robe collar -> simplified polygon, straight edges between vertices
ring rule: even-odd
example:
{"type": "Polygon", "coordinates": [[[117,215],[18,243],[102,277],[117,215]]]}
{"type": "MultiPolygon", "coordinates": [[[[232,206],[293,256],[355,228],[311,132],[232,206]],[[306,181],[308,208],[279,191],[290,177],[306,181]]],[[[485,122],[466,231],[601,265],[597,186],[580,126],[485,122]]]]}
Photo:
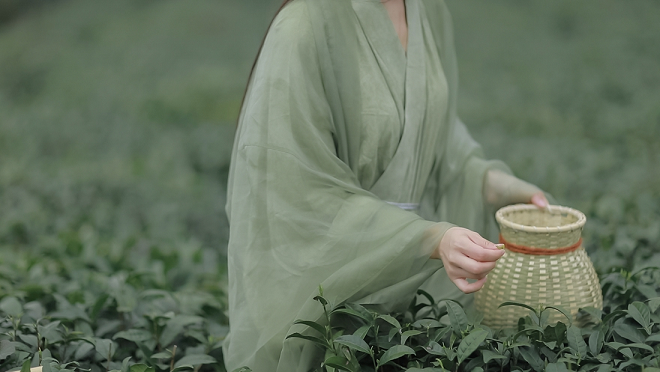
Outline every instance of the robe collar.
{"type": "Polygon", "coordinates": [[[387,201],[402,203],[417,203],[421,197],[426,179],[419,179],[428,174],[427,159],[422,158],[429,139],[424,137],[429,134],[425,117],[427,104],[426,73],[426,54],[419,0],[406,0],[406,13],[408,24],[408,49],[406,54],[384,6],[377,0],[353,0],[353,7],[369,44],[380,67],[398,110],[402,131],[399,145],[388,167],[370,190],[387,201]],[[392,187],[393,183],[401,187],[392,187]]]}
{"type": "Polygon", "coordinates": [[[378,0],[352,0],[352,4],[362,30],[383,73],[386,82],[396,105],[402,125],[405,120],[404,114],[405,110],[405,93],[407,66],[407,58],[394,27],[383,4],[378,0]]]}

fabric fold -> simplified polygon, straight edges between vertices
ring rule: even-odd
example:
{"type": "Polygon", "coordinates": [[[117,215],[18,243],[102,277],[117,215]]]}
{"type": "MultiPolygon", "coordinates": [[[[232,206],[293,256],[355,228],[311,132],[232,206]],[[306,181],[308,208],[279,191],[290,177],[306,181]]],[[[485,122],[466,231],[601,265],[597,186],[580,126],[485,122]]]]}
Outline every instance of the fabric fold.
{"type": "MultiPolygon", "coordinates": [[[[429,287],[441,295],[459,296],[454,285],[442,273],[442,262],[429,257],[449,228],[458,225],[485,233],[490,219],[481,195],[485,170],[500,165],[486,160],[455,113],[455,66],[448,14],[441,0],[408,0],[411,57],[424,59],[411,65],[403,91],[393,94],[389,71],[382,69],[377,56],[395,53],[385,48],[401,48],[394,32],[391,43],[371,44],[364,31],[378,28],[385,20],[359,18],[353,5],[367,3],[357,0],[292,0],[277,16],[266,38],[243,105],[232,154],[226,210],[231,224],[228,254],[230,333],[223,347],[227,370],[249,365],[254,371],[305,372],[318,365],[323,351],[306,341],[286,338],[291,332],[307,332],[306,327],[292,324],[296,319],[321,320],[323,308],[313,299],[322,285],[325,297],[335,306],[350,300],[394,312],[406,306],[420,286],[429,287]],[[417,214],[387,203],[420,203],[417,214]],[[399,116],[396,95],[406,96],[408,112],[399,116]]],[[[383,6],[377,1],[368,6],[383,6]]]]}

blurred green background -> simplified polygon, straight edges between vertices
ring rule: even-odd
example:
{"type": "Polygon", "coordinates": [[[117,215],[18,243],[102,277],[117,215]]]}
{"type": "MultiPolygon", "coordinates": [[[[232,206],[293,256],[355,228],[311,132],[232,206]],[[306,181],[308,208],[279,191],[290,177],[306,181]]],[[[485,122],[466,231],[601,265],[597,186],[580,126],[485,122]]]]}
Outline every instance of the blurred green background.
{"type": "MultiPolygon", "coordinates": [[[[119,0],[96,2],[81,0],[0,0],[0,245],[4,253],[32,252],[40,255],[67,239],[94,236],[99,255],[131,256],[150,246],[179,254],[183,246],[194,248],[209,272],[221,277],[227,238],[227,223],[224,210],[227,169],[235,122],[249,70],[268,23],[280,1],[272,0],[202,0],[191,2],[168,0],[119,0]]],[[[658,0],[597,1],[448,0],[454,18],[460,71],[460,114],[489,157],[501,158],[511,165],[517,175],[546,189],[562,204],[577,207],[591,216],[586,232],[594,237],[590,244],[606,248],[617,244],[620,225],[643,228],[651,243],[660,237],[660,8],[658,0]]]]}

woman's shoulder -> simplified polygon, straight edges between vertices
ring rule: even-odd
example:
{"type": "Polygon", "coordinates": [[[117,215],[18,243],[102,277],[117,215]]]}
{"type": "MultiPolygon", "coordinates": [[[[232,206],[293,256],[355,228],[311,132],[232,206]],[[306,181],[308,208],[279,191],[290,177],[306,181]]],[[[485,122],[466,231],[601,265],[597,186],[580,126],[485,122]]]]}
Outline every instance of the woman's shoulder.
{"type": "Polygon", "coordinates": [[[293,0],[286,5],[278,14],[275,18],[268,33],[268,38],[277,38],[279,41],[294,45],[306,44],[314,42],[312,25],[307,5],[306,0],[293,0]]]}

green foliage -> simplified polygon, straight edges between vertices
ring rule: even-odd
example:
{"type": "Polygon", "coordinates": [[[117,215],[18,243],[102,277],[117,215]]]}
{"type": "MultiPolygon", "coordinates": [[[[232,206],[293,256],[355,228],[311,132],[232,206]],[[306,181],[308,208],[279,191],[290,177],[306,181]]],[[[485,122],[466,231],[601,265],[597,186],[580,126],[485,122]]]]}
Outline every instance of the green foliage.
{"type": "Polygon", "coordinates": [[[296,333],[287,336],[312,340],[324,350],[326,357],[324,365],[340,371],[390,372],[397,371],[491,371],[514,370],[526,371],[611,370],[642,371],[660,367],[660,314],[657,293],[650,298],[636,289],[635,283],[652,281],[656,288],[660,288],[660,269],[650,268],[632,275],[622,270],[607,276],[624,279],[618,284],[608,284],[608,292],[625,293],[624,297],[606,296],[605,311],[594,309],[581,309],[578,319],[583,327],[573,326],[570,314],[560,307],[547,307],[535,309],[525,304],[510,302],[501,306],[519,306],[529,309],[531,314],[519,320],[517,329],[494,330],[467,316],[460,305],[450,300],[433,301],[427,293],[420,292],[406,312],[393,314],[381,314],[357,304],[349,304],[333,307],[320,295],[316,299],[323,305],[327,325],[306,321],[297,321],[310,327],[306,334],[296,333]],[[546,315],[554,310],[567,314],[567,322],[548,323],[546,315]],[[642,301],[626,302],[626,298],[636,298],[642,301]]]}
{"type": "Polygon", "coordinates": [[[65,236],[52,242],[45,255],[36,255],[28,249],[4,256],[0,264],[0,279],[4,294],[0,302],[0,370],[21,367],[27,360],[31,366],[48,365],[54,369],[105,371],[109,370],[134,371],[141,364],[155,371],[185,370],[205,366],[202,370],[222,370],[220,345],[227,331],[224,313],[224,271],[220,265],[212,270],[205,268],[201,247],[188,246],[185,254],[176,250],[137,242],[129,242],[113,255],[103,249],[104,244],[84,248],[89,254],[74,257],[67,253],[67,243],[72,236],[65,236]],[[170,258],[177,262],[177,270],[164,271],[170,258]],[[28,275],[13,275],[19,268],[28,275]]]}

